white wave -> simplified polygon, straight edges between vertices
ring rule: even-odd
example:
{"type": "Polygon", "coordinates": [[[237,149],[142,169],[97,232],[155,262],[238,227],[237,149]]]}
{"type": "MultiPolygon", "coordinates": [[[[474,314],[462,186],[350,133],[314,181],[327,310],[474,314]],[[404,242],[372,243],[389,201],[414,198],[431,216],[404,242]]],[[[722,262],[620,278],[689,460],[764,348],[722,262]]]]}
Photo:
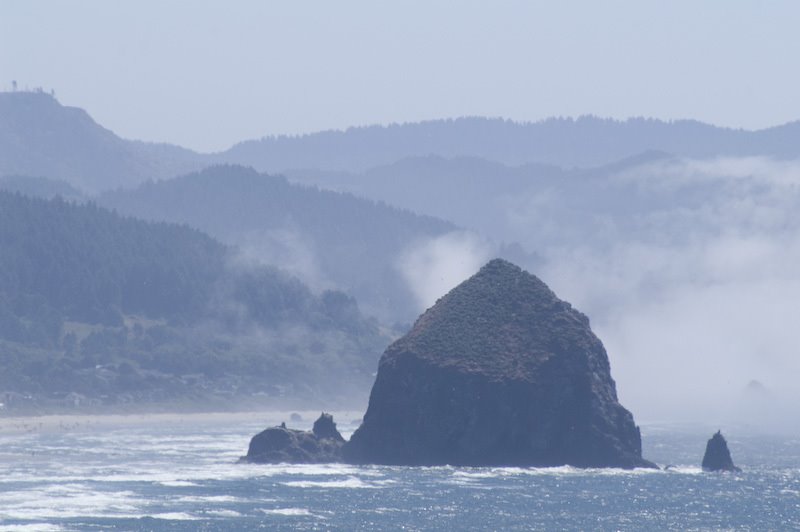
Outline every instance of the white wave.
{"type": "Polygon", "coordinates": [[[243,502],[243,499],[231,496],[217,495],[212,495],[208,496],[186,496],[178,498],[177,501],[183,503],[232,503],[243,502]]]}
{"type": "Polygon", "coordinates": [[[78,484],[44,486],[39,488],[0,493],[0,519],[38,520],[43,519],[61,519],[93,517],[115,517],[120,518],[139,517],[138,509],[146,502],[131,491],[97,492],[86,486],[78,484]]]}
{"type": "Polygon", "coordinates": [[[193,482],[181,480],[176,480],[174,481],[160,481],[159,484],[168,487],[189,487],[198,486],[198,484],[193,482]]]}
{"type": "Polygon", "coordinates": [[[628,469],[614,468],[580,468],[566,465],[553,467],[504,467],[465,469],[457,469],[452,472],[452,483],[467,485],[482,479],[501,479],[506,477],[527,476],[626,476],[650,474],[663,472],[659,469],[643,468],[628,469]]]}
{"type": "Polygon", "coordinates": [[[184,512],[166,512],[164,513],[160,513],[143,516],[146,517],[162,520],[181,521],[188,521],[199,520],[200,518],[189,514],[184,512]]]}
{"type": "Polygon", "coordinates": [[[694,466],[681,465],[677,466],[670,466],[666,471],[666,472],[683,474],[696,475],[703,473],[703,469],[698,466],[694,466]]]}
{"type": "Polygon", "coordinates": [[[141,514],[127,513],[92,511],[81,511],[58,508],[37,507],[35,508],[17,510],[11,509],[3,512],[0,516],[1,519],[32,521],[37,521],[43,519],[73,519],[102,518],[133,519],[141,517],[141,514]]]}
{"type": "Polygon", "coordinates": [[[393,513],[402,512],[403,510],[399,508],[380,507],[374,509],[373,512],[379,514],[386,514],[393,513]]]}
{"type": "Polygon", "coordinates": [[[497,478],[497,477],[502,475],[495,471],[479,471],[475,472],[469,471],[455,471],[452,476],[467,479],[497,478]]]}
{"type": "Polygon", "coordinates": [[[392,480],[380,480],[365,482],[359,478],[351,476],[346,479],[342,480],[310,481],[312,480],[302,481],[290,481],[281,483],[285,486],[303,488],[339,488],[362,489],[373,489],[380,488],[396,482],[392,480]]]}
{"type": "Polygon", "coordinates": [[[315,516],[308,509],[302,508],[282,508],[278,509],[261,509],[262,512],[269,515],[296,516],[315,516]]]}
{"type": "Polygon", "coordinates": [[[379,477],[384,475],[377,470],[352,466],[345,464],[239,464],[238,466],[249,470],[253,470],[259,473],[259,476],[294,475],[322,476],[325,475],[354,475],[379,477]]]}
{"type": "Polygon", "coordinates": [[[239,517],[243,514],[233,510],[226,510],[207,510],[203,512],[205,516],[222,517],[239,517]]]}
{"type": "Polygon", "coordinates": [[[0,525],[0,532],[59,532],[67,530],[58,525],[47,523],[33,523],[31,524],[4,525],[0,525]]]}

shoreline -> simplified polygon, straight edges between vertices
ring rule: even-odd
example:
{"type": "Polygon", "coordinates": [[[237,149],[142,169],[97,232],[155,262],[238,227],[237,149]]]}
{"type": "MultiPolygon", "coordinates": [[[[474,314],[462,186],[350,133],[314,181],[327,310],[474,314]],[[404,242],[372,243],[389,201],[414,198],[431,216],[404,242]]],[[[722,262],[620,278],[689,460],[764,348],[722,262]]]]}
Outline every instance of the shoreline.
{"type": "MultiPolygon", "coordinates": [[[[112,413],[95,414],[91,413],[23,415],[0,416],[0,434],[15,434],[53,432],[61,432],[71,430],[110,429],[117,427],[133,427],[140,426],[197,424],[202,423],[210,425],[261,423],[265,428],[285,422],[289,425],[298,428],[310,428],[314,421],[320,414],[319,410],[282,410],[196,412],[112,413]],[[298,414],[301,419],[296,421],[292,420],[292,414],[298,414]]],[[[333,410],[332,413],[338,425],[346,429],[355,422],[360,422],[363,411],[349,410],[333,410]]]]}

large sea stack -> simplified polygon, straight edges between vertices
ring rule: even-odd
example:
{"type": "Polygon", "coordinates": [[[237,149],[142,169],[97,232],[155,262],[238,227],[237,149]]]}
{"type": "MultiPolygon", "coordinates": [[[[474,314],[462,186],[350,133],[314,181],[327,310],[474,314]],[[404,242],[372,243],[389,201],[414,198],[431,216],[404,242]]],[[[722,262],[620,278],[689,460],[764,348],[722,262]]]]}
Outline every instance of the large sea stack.
{"type": "Polygon", "coordinates": [[[346,462],[402,465],[533,466],[571,465],[581,467],[654,467],[642,458],[640,433],[630,412],[619,404],[605,349],[590,328],[588,318],[557,297],[541,280],[510,263],[497,258],[445,296],[419,318],[410,332],[389,346],[382,357],[363,423],[342,450],[346,462]]]}

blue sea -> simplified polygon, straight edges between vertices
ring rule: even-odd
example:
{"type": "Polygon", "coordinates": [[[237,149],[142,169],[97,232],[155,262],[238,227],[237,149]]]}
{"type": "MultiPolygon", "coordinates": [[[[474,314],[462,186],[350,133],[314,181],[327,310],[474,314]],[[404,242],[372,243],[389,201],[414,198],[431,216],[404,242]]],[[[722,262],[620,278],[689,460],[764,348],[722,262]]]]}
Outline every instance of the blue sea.
{"type": "MultiPolygon", "coordinates": [[[[741,429],[724,427],[735,462],[744,469],[740,474],[704,474],[699,467],[706,441],[718,427],[645,424],[642,429],[646,457],[660,464],[675,466],[666,471],[583,470],[572,468],[357,467],[346,465],[259,465],[235,463],[246,451],[250,437],[267,426],[289,419],[285,416],[254,414],[246,416],[180,417],[93,422],[91,417],[42,422],[34,418],[6,420],[0,436],[0,530],[50,531],[89,530],[707,530],[800,530],[800,438],[760,435],[741,429]]],[[[355,429],[359,420],[343,418],[338,421],[345,434],[355,429]]],[[[288,425],[307,429],[311,418],[288,425]]]]}

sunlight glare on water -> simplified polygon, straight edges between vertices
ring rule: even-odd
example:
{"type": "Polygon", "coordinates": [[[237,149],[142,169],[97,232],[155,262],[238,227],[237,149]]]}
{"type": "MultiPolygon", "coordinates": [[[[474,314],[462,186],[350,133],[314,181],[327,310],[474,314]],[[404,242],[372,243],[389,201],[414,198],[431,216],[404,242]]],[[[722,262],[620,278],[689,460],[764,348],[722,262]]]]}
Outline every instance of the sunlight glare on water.
{"type": "Polygon", "coordinates": [[[274,465],[236,464],[238,457],[245,453],[250,437],[265,427],[264,422],[210,422],[200,419],[175,425],[161,423],[0,434],[0,530],[81,530],[95,526],[122,530],[383,529],[431,530],[436,529],[606,529],[611,530],[713,528],[791,529],[798,526],[800,511],[800,470],[792,466],[800,456],[800,442],[789,438],[731,438],[734,457],[745,470],[739,475],[703,473],[698,466],[705,440],[704,431],[673,430],[656,426],[644,428],[645,455],[663,465],[674,465],[669,471],[557,468],[360,467],[338,464],[314,465],[274,465]]]}

